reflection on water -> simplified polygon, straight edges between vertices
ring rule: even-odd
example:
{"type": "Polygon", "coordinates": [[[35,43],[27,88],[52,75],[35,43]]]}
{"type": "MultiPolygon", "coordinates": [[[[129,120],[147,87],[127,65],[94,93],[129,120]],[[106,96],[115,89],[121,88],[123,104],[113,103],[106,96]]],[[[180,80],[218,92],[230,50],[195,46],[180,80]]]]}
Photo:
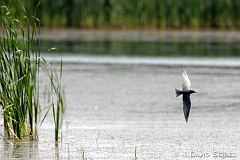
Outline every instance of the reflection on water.
{"type": "Polygon", "coordinates": [[[68,149],[68,153],[64,154],[66,153],[61,152],[62,146],[59,146],[59,144],[55,144],[53,143],[48,146],[49,140],[47,143],[45,140],[42,142],[36,141],[32,141],[24,140],[20,142],[16,141],[6,141],[2,140],[0,143],[1,147],[0,148],[1,157],[7,160],[10,159],[32,160],[41,159],[51,159],[58,160],[63,158],[64,157],[70,159],[69,148],[68,149]],[[39,150],[39,143],[41,144],[45,143],[43,147],[42,145],[39,150]],[[40,154],[39,151],[40,150],[41,150],[40,154]]]}
{"type": "Polygon", "coordinates": [[[35,141],[31,141],[17,142],[15,141],[11,142],[4,141],[0,142],[0,143],[2,147],[1,150],[1,157],[12,159],[37,159],[39,155],[38,148],[38,143],[35,141]]]}
{"type": "Polygon", "coordinates": [[[55,160],[60,158],[59,153],[59,148],[57,143],[55,146],[54,152],[55,150],[54,154],[54,158],[55,160]]]}
{"type": "Polygon", "coordinates": [[[41,51],[45,52],[50,48],[55,47],[59,49],[59,52],[79,54],[107,55],[113,55],[144,56],[203,56],[209,56],[213,57],[218,56],[224,57],[225,56],[240,56],[240,43],[238,42],[234,43],[234,42],[185,42],[153,42],[131,41],[41,41],[41,51]]]}

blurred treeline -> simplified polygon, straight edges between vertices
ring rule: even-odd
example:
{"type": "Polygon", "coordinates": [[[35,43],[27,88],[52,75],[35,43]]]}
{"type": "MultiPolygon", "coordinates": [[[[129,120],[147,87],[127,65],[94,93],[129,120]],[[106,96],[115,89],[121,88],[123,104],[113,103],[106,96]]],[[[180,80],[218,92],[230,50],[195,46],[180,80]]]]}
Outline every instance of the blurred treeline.
{"type": "MultiPolygon", "coordinates": [[[[152,29],[203,29],[207,28],[228,29],[236,29],[240,28],[240,0],[41,0],[41,4],[38,11],[38,15],[41,21],[41,25],[44,27],[64,27],[87,28],[112,28],[123,29],[127,28],[134,29],[139,29],[143,28],[152,29]]],[[[32,0],[36,3],[38,0],[32,0]]]]}

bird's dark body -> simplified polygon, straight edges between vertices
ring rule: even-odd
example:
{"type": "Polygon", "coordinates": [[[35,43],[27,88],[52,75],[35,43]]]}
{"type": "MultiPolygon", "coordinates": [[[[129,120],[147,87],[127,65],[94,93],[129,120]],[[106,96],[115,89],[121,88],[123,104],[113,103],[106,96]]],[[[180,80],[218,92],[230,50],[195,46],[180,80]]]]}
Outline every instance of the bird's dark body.
{"type": "Polygon", "coordinates": [[[195,93],[197,93],[193,90],[184,91],[176,89],[175,88],[176,93],[176,97],[181,96],[179,95],[183,95],[183,110],[186,122],[188,121],[188,119],[190,111],[191,105],[190,94],[195,93]]]}
{"type": "Polygon", "coordinates": [[[177,96],[175,97],[177,97],[182,94],[185,95],[189,95],[193,93],[194,93],[196,92],[192,90],[184,91],[176,89],[176,92],[177,96]],[[179,95],[178,96],[178,94],[179,94],[179,95]]]}

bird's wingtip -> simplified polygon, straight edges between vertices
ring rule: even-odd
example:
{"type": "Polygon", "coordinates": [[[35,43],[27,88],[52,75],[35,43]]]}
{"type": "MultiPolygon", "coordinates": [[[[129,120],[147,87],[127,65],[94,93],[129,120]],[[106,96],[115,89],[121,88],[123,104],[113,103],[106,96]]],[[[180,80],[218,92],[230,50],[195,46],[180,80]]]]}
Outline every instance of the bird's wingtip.
{"type": "Polygon", "coordinates": [[[188,117],[185,117],[186,124],[188,121],[188,117]]]}

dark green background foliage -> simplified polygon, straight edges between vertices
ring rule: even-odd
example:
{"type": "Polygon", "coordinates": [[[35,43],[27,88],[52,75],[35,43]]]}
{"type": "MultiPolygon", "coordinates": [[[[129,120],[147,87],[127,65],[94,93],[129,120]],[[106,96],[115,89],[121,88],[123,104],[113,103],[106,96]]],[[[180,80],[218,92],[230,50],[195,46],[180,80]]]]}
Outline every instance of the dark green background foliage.
{"type": "MultiPolygon", "coordinates": [[[[39,9],[38,15],[42,23],[41,25],[45,27],[68,27],[91,28],[103,28],[107,27],[114,28],[139,28],[162,29],[198,29],[205,28],[236,29],[240,27],[240,0],[49,0],[41,0],[41,6],[39,9]]],[[[37,4],[37,0],[32,1],[37,4]]]]}

